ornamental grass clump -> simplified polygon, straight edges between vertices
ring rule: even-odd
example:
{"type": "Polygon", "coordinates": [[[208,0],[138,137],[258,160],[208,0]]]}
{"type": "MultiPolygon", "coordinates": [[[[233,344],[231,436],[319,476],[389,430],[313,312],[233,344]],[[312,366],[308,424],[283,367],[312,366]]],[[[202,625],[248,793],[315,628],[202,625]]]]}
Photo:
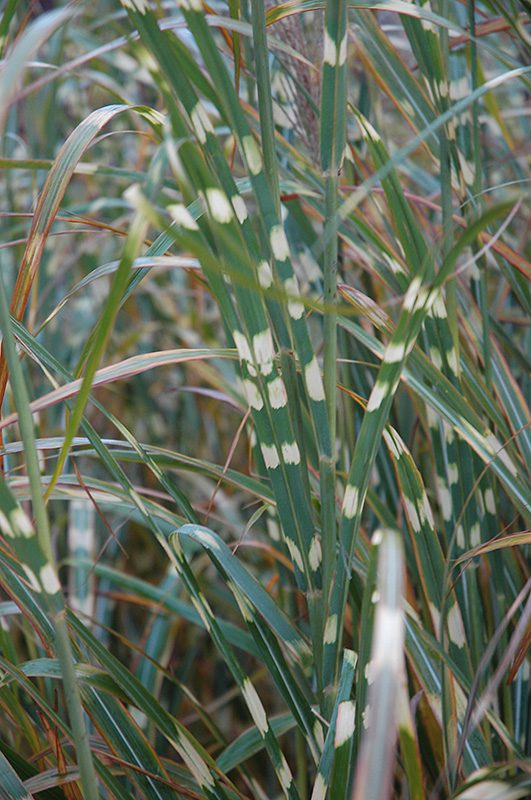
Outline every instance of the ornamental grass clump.
{"type": "Polygon", "coordinates": [[[94,3],[7,0],[0,9],[0,400],[0,796],[5,798],[110,799],[218,798],[516,800],[530,795],[527,651],[530,614],[529,545],[528,308],[526,233],[528,28],[524,2],[317,2],[98,0],[94,3]]]}

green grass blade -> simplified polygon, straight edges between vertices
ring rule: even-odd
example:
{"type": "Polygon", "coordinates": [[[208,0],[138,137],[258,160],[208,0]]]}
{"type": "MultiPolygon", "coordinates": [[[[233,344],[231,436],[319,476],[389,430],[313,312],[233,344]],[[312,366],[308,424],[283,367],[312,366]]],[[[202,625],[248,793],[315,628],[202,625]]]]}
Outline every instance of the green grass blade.
{"type": "Polygon", "coordinates": [[[11,765],[9,761],[4,754],[0,751],[0,797],[3,800],[32,800],[33,796],[26,789],[24,784],[11,765]]]}
{"type": "Polygon", "coordinates": [[[97,796],[97,780],[87,734],[86,724],[74,672],[72,651],[64,620],[64,607],[63,598],[53,558],[48,517],[41,490],[40,473],[35,446],[35,438],[28,397],[21,366],[16,351],[3,279],[0,279],[0,325],[3,335],[3,346],[7,362],[25,450],[25,457],[30,483],[36,531],[20,508],[14,502],[2,478],[0,482],[1,501],[4,517],[7,523],[4,534],[13,538],[17,554],[25,566],[26,576],[33,590],[43,594],[54,623],[55,646],[62,665],[64,692],[74,733],[83,789],[88,800],[94,800],[97,796]]]}
{"type": "Polygon", "coordinates": [[[397,701],[403,670],[404,626],[403,603],[403,551],[399,534],[394,531],[378,531],[373,538],[373,542],[378,548],[378,597],[376,603],[370,670],[370,686],[368,696],[368,704],[365,710],[365,731],[361,745],[354,785],[354,799],[370,797],[381,800],[390,796],[392,782],[394,755],[398,721],[397,701]]]}

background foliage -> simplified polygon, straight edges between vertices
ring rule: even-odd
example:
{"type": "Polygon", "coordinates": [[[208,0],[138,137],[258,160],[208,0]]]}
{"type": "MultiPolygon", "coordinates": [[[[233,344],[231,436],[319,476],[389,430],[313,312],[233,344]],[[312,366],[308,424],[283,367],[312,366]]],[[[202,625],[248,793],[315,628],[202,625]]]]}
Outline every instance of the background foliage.
{"type": "Polygon", "coordinates": [[[526,204],[530,38],[526,2],[303,0],[279,3],[256,0],[95,0],[91,3],[6,0],[0,4],[0,320],[1,324],[0,635],[0,798],[343,798],[518,798],[528,796],[530,583],[525,557],[529,548],[528,283],[526,204]]]}

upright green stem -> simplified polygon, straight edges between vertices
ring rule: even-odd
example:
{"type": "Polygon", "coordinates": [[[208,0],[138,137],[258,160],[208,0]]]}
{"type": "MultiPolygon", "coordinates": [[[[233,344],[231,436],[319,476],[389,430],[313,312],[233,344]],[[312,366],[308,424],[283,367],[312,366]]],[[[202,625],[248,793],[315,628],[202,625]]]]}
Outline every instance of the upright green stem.
{"type": "MultiPolygon", "coordinates": [[[[452,195],[451,174],[450,145],[444,127],[439,134],[440,150],[440,176],[442,219],[442,232],[441,257],[445,259],[452,246],[453,228],[452,211],[453,199],[452,195]]],[[[454,770],[452,766],[452,756],[457,738],[457,727],[454,723],[451,711],[451,703],[452,687],[449,671],[445,664],[441,661],[441,673],[442,699],[445,719],[451,720],[450,724],[444,725],[443,741],[446,757],[448,779],[451,786],[455,777],[454,770]]],[[[448,319],[448,325],[454,348],[458,347],[457,306],[456,283],[454,278],[446,283],[446,299],[448,319]]],[[[449,76],[449,44],[447,31],[441,28],[439,32],[439,38],[444,75],[449,76]]],[[[448,12],[447,4],[442,0],[439,13],[443,14],[448,12]]],[[[442,479],[447,486],[447,474],[443,465],[442,479]]],[[[441,106],[443,111],[447,110],[448,102],[441,99],[441,106]]],[[[440,443],[443,448],[447,449],[446,441],[440,443]]]]}
{"type": "Polygon", "coordinates": [[[72,650],[64,609],[54,620],[56,652],[61,666],[64,693],[74,738],[84,798],[96,800],[99,796],[96,776],[82,702],[76,677],[72,650]]]}
{"type": "MultiPolygon", "coordinates": [[[[275,147],[275,130],[272,101],[267,42],[265,13],[263,0],[251,0],[254,54],[260,117],[260,123],[264,172],[271,192],[276,218],[281,221],[280,184],[277,157],[275,147]]],[[[313,633],[316,661],[316,675],[318,686],[322,687],[321,665],[322,657],[322,605],[313,591],[308,597],[310,620],[313,633]]],[[[281,347],[281,365],[286,386],[296,387],[296,371],[289,340],[278,336],[281,347]]],[[[295,409],[291,411],[296,433],[300,431],[298,413],[295,409]]],[[[296,336],[292,327],[292,335],[296,336]]],[[[300,443],[302,449],[302,437],[300,443]]]]}
{"type": "MultiPolygon", "coordinates": [[[[482,323],[483,355],[485,378],[488,387],[492,388],[492,359],[490,339],[490,327],[486,271],[487,265],[487,258],[483,257],[478,261],[479,277],[478,301],[480,309],[482,323]]],[[[472,125],[472,132],[471,143],[474,166],[474,176],[473,189],[475,205],[481,210],[482,169],[480,153],[479,105],[477,99],[471,105],[472,125]]],[[[476,30],[475,21],[475,0],[468,0],[468,18],[470,33],[470,68],[471,90],[475,91],[478,87],[478,62],[477,45],[475,39],[476,30]]]]}
{"type": "Polygon", "coordinates": [[[346,3],[342,0],[327,0],[325,14],[321,106],[321,127],[320,134],[321,166],[325,179],[325,213],[324,286],[325,313],[324,322],[324,383],[332,443],[335,447],[336,413],[336,396],[337,314],[336,310],[337,294],[337,263],[338,253],[337,230],[337,204],[338,176],[341,169],[346,139],[346,70],[347,50],[346,3]]]}
{"type": "MultiPolygon", "coordinates": [[[[255,105],[255,98],[256,82],[250,70],[245,70],[244,74],[247,97],[247,101],[251,107],[255,105]]],[[[242,43],[245,63],[251,63],[252,59],[252,43],[247,36],[244,35],[242,43]]],[[[250,23],[250,17],[249,2],[242,2],[240,5],[240,12],[243,20],[250,23]]]]}
{"type": "Polygon", "coordinates": [[[332,446],[334,447],[336,436],[336,408],[337,374],[337,278],[338,252],[337,225],[336,221],[338,181],[337,174],[330,174],[326,180],[326,190],[325,202],[326,224],[324,259],[324,383],[332,446]]]}
{"type": "Polygon", "coordinates": [[[281,212],[280,201],[280,190],[278,168],[275,146],[275,129],[271,93],[271,83],[268,59],[268,52],[265,13],[265,5],[263,0],[251,0],[252,6],[252,24],[255,65],[258,93],[258,98],[264,167],[266,175],[273,197],[276,212],[279,217],[281,212]]]}
{"type": "MultiPolygon", "coordinates": [[[[325,604],[325,633],[329,622],[329,607],[336,563],[335,462],[337,398],[337,278],[338,256],[338,187],[346,140],[346,75],[347,53],[347,5],[345,0],[327,0],[325,11],[322,76],[320,132],[320,150],[321,168],[325,181],[325,242],[323,258],[324,282],[324,358],[323,362],[325,399],[330,432],[331,450],[328,463],[322,465],[321,489],[323,541],[323,593],[325,604]]],[[[327,713],[331,712],[334,692],[329,690],[336,678],[336,673],[326,674],[327,668],[322,666],[329,689],[327,713]]]]}
{"type": "Polygon", "coordinates": [[[324,314],[323,333],[324,341],[323,364],[323,380],[330,433],[331,451],[328,463],[322,465],[321,495],[322,508],[321,515],[323,534],[323,587],[325,602],[328,603],[333,577],[336,554],[336,529],[335,484],[336,469],[335,458],[337,411],[337,280],[338,254],[337,223],[336,221],[338,180],[337,174],[327,177],[326,184],[325,211],[327,220],[325,233],[326,241],[324,253],[324,314]]]}

